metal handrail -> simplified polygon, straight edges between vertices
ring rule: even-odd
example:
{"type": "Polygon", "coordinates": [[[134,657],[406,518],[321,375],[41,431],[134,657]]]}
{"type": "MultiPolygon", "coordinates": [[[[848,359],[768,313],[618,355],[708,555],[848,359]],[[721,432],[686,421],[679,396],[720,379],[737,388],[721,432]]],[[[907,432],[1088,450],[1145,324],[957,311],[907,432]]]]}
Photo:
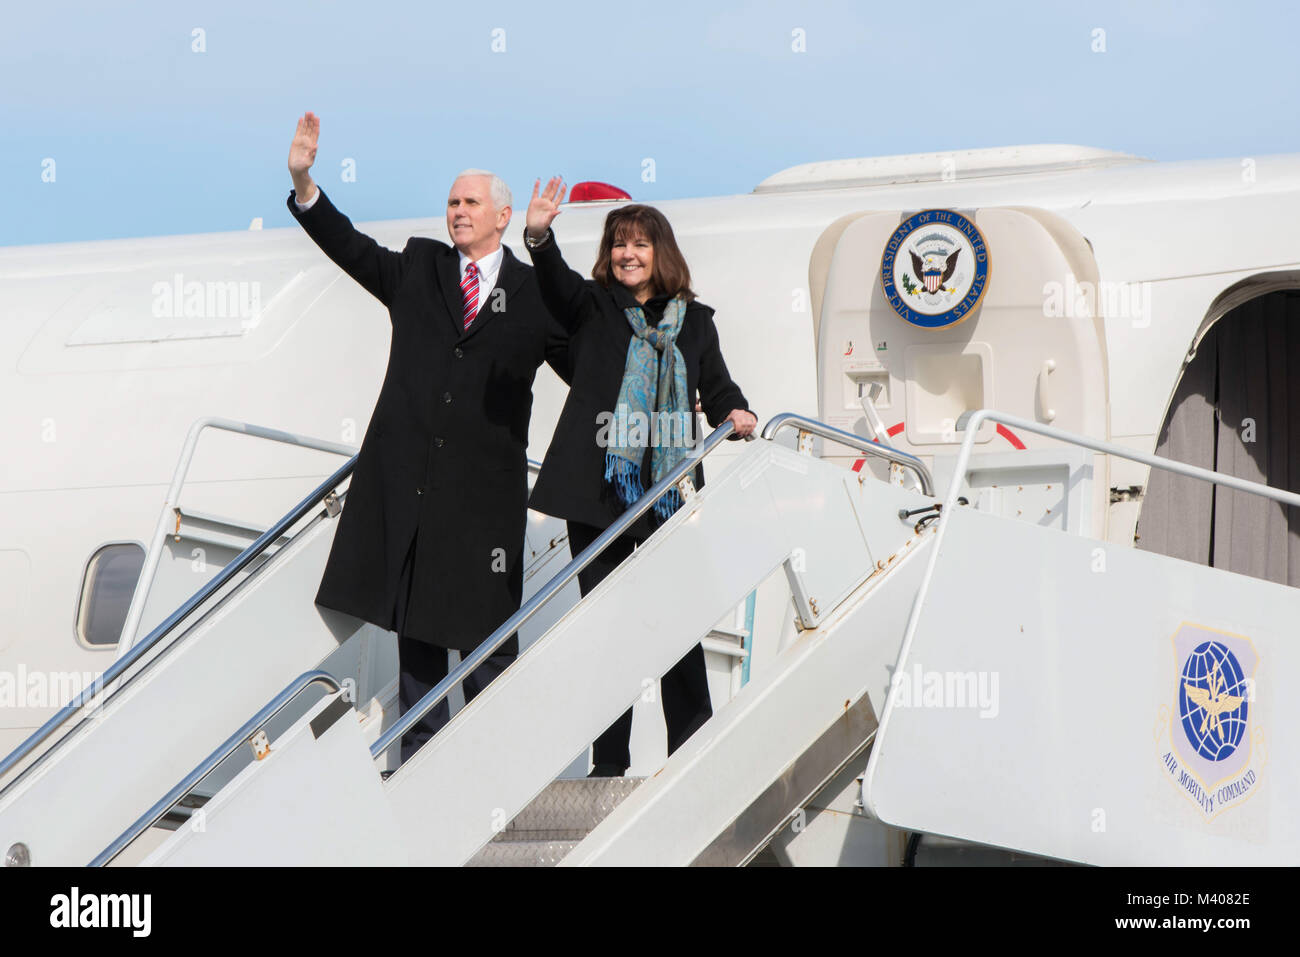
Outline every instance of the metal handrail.
{"type": "MultiPolygon", "coordinates": [[[[228,565],[155,628],[125,656],[118,659],[89,687],[53,716],[0,762],[0,779],[11,770],[88,702],[119,677],[143,656],[173,628],[252,561],[353,472],[358,457],[354,454],[351,459],[243,551],[228,565]]],[[[52,748],[41,755],[12,780],[0,787],[0,796],[45,760],[56,749],[52,748]]],[[[536,474],[542,464],[527,458],[527,469],[536,474]]],[[[196,423],[195,428],[224,421],[209,419],[196,423]]]]}
{"type": "Polygon", "coordinates": [[[1245,480],[1232,476],[1138,451],[1041,424],[1035,421],[986,409],[964,412],[956,421],[955,430],[965,432],[956,461],[951,482],[936,523],[931,553],[917,589],[897,660],[901,664],[906,661],[923,611],[950,519],[957,507],[958,497],[967,478],[974,443],[984,422],[994,422],[1101,453],[1138,462],[1167,471],[1271,499],[1289,505],[1300,506],[1300,495],[1245,480]]]}
{"type": "MultiPolygon", "coordinates": [[[[336,471],[235,558],[156,627],[124,657],[118,659],[90,686],[81,692],[0,762],[0,778],[25,758],[88,702],[140,660],[180,622],[233,578],[298,521],[315,507],[341,482],[350,475],[358,458],[354,456],[336,471]]],[[[11,781],[0,788],[0,796],[57,750],[57,745],[43,753],[11,781]]]]}
{"type": "Polygon", "coordinates": [[[1293,506],[1300,506],[1300,495],[1242,479],[1230,475],[1145,453],[1086,436],[1068,432],[1030,420],[988,409],[964,412],[957,420],[956,431],[967,431],[958,455],[948,496],[950,500],[942,510],[945,515],[953,509],[960,486],[965,480],[975,435],[984,422],[998,423],[1102,453],[1142,463],[1153,467],[1268,498],[1293,506]]]}
{"type": "Polygon", "coordinates": [[[299,694],[314,684],[325,684],[333,694],[342,688],[337,679],[326,671],[314,670],[298,676],[221,745],[210,754],[175,786],[113,841],[90,862],[89,867],[100,867],[108,864],[140,835],[150,828],[178,801],[193,789],[244,742],[271,720],[299,694]]]}
{"type": "Polygon", "coordinates": [[[699,446],[653,486],[585,549],[573,559],[515,613],[493,632],[432,689],[401,716],[370,748],[372,757],[377,758],[439,703],[458,685],[517,631],[547,602],[557,594],[612,542],[653,506],[656,501],[683,478],[693,473],[694,467],[733,432],[735,426],[727,420],[712,432],[699,446]]]}
{"type": "Polygon", "coordinates": [[[221,417],[203,417],[194,422],[188,432],[143,566],[120,635],[118,656],[123,657],[130,650],[135,636],[162,552],[162,548],[173,513],[178,510],[180,495],[201,434],[205,429],[213,428],[353,458],[358,451],[355,447],[221,417]]]}
{"type": "Polygon", "coordinates": [[[770,440],[783,428],[794,428],[832,440],[867,454],[881,458],[910,470],[918,477],[922,493],[928,496],[934,496],[933,479],[927,466],[917,457],[821,422],[795,413],[783,413],[772,418],[761,431],[762,438],[770,440]]]}

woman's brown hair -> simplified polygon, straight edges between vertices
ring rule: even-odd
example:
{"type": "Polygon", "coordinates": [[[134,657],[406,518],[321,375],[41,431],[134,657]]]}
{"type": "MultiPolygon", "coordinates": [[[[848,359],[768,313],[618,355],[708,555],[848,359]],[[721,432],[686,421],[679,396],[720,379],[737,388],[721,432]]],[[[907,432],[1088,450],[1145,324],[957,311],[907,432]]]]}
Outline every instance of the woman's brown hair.
{"type": "Polygon", "coordinates": [[[656,208],[641,204],[632,204],[612,210],[607,216],[592,276],[595,281],[608,288],[617,283],[612,270],[612,247],[617,240],[630,241],[639,235],[651,243],[654,251],[651,275],[655,295],[681,296],[687,303],[695,299],[688,266],[677,244],[670,224],[665,216],[656,208]]]}

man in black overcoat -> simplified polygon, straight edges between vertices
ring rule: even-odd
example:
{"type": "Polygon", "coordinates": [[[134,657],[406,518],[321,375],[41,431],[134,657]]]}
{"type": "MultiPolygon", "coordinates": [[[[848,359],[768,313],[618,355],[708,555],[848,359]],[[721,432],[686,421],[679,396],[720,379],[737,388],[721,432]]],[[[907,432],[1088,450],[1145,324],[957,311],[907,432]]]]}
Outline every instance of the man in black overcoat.
{"type": "MultiPolygon", "coordinates": [[[[447,675],[447,649],[472,650],[520,607],[527,499],[527,442],[535,371],[546,360],[564,375],[565,330],[544,309],[532,269],[518,261],[500,241],[511,215],[509,191],[497,177],[482,171],[466,171],[452,183],[446,219],[453,245],[412,236],[401,252],[390,251],[356,229],[313,182],[309,172],[317,150],[319,119],[310,112],[300,118],[288,161],[294,188],[287,201],[292,214],[326,255],[389,309],[392,331],[388,369],[361,447],[316,602],[399,633],[401,707],[404,712],[447,675]]],[[[514,637],[463,683],[467,702],[513,660],[518,647],[514,637]]],[[[403,761],[448,720],[446,700],[402,739],[403,761]]]]}

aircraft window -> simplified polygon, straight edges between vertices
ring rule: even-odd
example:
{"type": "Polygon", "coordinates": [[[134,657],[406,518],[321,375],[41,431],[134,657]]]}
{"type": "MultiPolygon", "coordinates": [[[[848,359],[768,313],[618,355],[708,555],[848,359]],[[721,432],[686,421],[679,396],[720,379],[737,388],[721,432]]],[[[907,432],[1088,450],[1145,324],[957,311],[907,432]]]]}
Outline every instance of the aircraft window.
{"type": "Polygon", "coordinates": [[[133,592],[141,571],[145,556],[144,549],[137,543],[115,543],[100,547],[92,556],[86,567],[76,621],[77,635],[80,641],[90,646],[107,646],[117,644],[126,618],[133,592]]]}

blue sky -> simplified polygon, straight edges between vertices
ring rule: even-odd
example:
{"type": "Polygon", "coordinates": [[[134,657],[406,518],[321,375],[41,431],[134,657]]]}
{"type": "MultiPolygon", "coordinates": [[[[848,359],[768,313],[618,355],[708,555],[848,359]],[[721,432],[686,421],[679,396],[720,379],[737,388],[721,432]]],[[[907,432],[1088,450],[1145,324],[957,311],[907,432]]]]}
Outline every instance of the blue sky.
{"type": "Polygon", "coordinates": [[[776,170],[812,160],[1040,142],[1072,142],[1173,159],[1300,152],[1300,91],[1295,64],[1297,8],[1288,3],[1111,2],[853,3],[849,2],[613,3],[250,2],[188,3],[116,2],[8,5],[0,35],[0,245],[238,230],[260,215],[268,228],[288,224],[286,155],[297,116],[310,108],[323,119],[315,176],[354,220],[440,215],[451,176],[466,166],[493,168],[521,195],[538,175],[609,181],[645,201],[746,192],[776,170]],[[642,182],[642,160],[655,159],[655,181],[642,182]],[[356,182],[341,181],[344,160],[355,161],[356,182]],[[794,31],[804,31],[806,51],[793,51],[794,31]],[[1093,52],[1096,29],[1104,30],[1105,52],[1093,52]],[[193,51],[195,28],[203,30],[204,52],[193,51]]]}

